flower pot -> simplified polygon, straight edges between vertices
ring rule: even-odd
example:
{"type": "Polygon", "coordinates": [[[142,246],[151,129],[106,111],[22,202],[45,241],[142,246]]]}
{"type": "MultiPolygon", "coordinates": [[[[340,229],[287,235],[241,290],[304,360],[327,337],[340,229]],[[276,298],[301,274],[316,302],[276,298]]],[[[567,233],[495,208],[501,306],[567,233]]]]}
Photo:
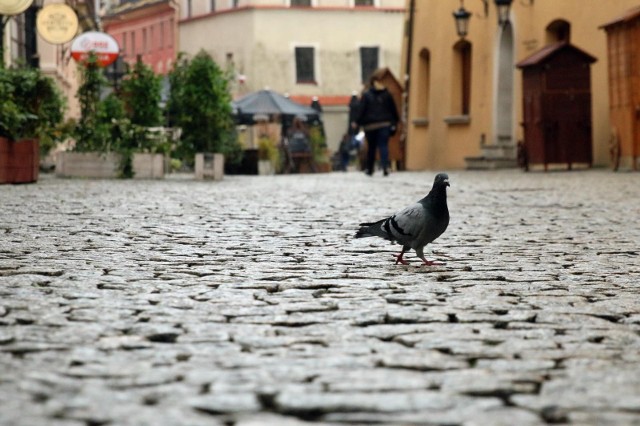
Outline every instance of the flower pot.
{"type": "Polygon", "coordinates": [[[223,154],[217,153],[196,153],[195,158],[195,178],[199,180],[211,180],[218,181],[223,179],[224,173],[224,158],[223,154]]]}
{"type": "Polygon", "coordinates": [[[39,177],[39,143],[37,139],[27,139],[12,141],[4,137],[0,137],[0,183],[29,183],[36,182],[39,177]]]}
{"type": "Polygon", "coordinates": [[[258,160],[258,174],[261,175],[274,175],[275,173],[275,169],[271,161],[269,160],[258,160]]]}
{"type": "Polygon", "coordinates": [[[155,154],[149,153],[133,153],[133,170],[135,179],[160,179],[164,178],[165,166],[165,155],[156,153],[155,154]]]}

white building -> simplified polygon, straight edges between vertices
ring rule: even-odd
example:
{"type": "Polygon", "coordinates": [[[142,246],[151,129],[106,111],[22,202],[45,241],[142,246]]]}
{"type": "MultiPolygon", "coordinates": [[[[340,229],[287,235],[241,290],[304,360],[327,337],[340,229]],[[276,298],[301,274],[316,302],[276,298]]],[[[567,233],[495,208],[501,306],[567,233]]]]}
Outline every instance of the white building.
{"type": "Polygon", "coordinates": [[[179,25],[179,50],[193,56],[202,49],[208,52],[221,67],[234,70],[236,81],[233,89],[235,97],[268,87],[273,90],[290,96],[294,100],[309,106],[313,97],[317,97],[322,107],[328,145],[332,151],[337,149],[340,140],[348,125],[348,104],[353,92],[360,91],[370,72],[379,67],[388,67],[397,78],[401,68],[401,55],[404,19],[404,0],[180,0],[181,14],[179,25]]]}

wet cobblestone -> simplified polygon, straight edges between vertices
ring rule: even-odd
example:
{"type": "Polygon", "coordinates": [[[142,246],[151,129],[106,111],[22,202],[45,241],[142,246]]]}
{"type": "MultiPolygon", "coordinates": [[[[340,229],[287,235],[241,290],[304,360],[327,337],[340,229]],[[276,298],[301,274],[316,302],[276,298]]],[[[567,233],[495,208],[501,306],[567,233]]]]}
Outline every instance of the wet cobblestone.
{"type": "Polygon", "coordinates": [[[323,424],[443,425],[640,424],[640,174],[595,170],[569,173],[450,172],[449,203],[451,222],[446,233],[426,249],[427,257],[447,262],[442,266],[421,268],[415,254],[408,257],[413,266],[393,265],[395,246],[378,239],[353,240],[357,222],[381,218],[426,195],[435,173],[399,173],[369,178],[358,173],[260,177],[227,177],[221,183],[198,182],[180,177],[157,181],[117,181],[65,180],[44,176],[37,185],[0,186],[0,425],[198,425],[243,426],[323,424]]]}

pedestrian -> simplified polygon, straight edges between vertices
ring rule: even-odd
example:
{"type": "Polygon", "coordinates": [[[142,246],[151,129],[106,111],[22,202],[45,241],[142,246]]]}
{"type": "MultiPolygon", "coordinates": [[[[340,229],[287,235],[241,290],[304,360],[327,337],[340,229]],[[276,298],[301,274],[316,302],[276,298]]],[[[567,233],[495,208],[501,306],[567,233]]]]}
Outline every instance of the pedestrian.
{"type": "Polygon", "coordinates": [[[377,150],[379,152],[384,176],[388,175],[389,162],[388,145],[390,137],[394,135],[397,129],[399,117],[394,100],[382,81],[384,76],[387,72],[386,68],[381,68],[373,72],[370,78],[368,86],[361,97],[355,123],[351,123],[354,128],[360,127],[364,130],[368,146],[366,165],[366,175],[373,176],[377,150]]]}

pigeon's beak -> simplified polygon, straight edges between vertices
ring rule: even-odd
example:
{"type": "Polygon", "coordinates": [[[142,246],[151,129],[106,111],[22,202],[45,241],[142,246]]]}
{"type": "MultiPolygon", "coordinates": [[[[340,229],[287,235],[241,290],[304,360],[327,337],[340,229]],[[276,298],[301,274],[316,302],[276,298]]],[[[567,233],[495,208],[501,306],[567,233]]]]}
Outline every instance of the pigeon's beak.
{"type": "Polygon", "coordinates": [[[449,187],[450,187],[450,184],[448,179],[445,179],[444,182],[445,185],[449,187]]]}

